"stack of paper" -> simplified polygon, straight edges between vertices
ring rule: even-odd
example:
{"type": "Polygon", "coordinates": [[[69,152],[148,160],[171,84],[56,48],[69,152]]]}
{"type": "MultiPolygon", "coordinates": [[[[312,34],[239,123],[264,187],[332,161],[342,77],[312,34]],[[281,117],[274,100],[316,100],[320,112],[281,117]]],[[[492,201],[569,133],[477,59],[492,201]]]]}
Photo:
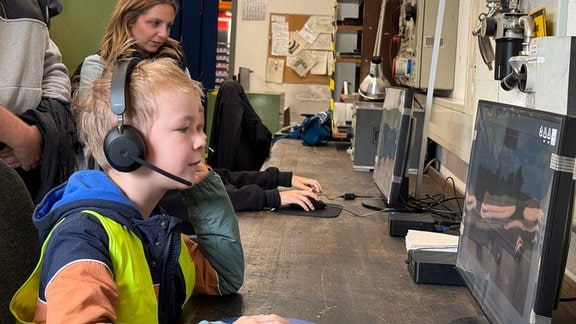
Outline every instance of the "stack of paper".
{"type": "Polygon", "coordinates": [[[407,250],[423,249],[430,250],[450,252],[456,252],[457,250],[459,237],[458,236],[442,233],[424,231],[412,230],[408,230],[407,234],[405,238],[406,246],[407,250]]]}

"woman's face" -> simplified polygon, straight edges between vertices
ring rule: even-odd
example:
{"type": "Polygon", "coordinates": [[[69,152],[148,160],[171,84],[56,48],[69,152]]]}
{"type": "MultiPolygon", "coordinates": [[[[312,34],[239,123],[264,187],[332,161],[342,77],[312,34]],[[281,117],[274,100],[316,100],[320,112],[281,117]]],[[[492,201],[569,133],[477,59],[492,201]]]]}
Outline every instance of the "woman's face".
{"type": "Polygon", "coordinates": [[[138,48],[144,57],[148,57],[152,54],[157,52],[160,47],[165,43],[169,36],[171,28],[174,22],[175,14],[174,8],[168,4],[158,4],[142,14],[138,18],[130,27],[132,35],[136,40],[138,48]]]}

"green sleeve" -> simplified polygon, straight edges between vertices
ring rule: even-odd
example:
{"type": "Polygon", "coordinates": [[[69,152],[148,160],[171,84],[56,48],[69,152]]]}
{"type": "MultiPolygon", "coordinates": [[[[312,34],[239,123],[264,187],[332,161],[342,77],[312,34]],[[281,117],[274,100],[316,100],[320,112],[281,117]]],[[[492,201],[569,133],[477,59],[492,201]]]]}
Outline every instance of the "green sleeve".
{"type": "Polygon", "coordinates": [[[244,275],[244,257],[240,237],[238,222],[237,218],[221,178],[211,169],[208,175],[201,181],[189,189],[182,192],[183,200],[187,207],[189,219],[197,235],[197,240],[200,249],[216,270],[218,274],[220,294],[227,294],[233,293],[239,290],[243,283],[244,275]]]}

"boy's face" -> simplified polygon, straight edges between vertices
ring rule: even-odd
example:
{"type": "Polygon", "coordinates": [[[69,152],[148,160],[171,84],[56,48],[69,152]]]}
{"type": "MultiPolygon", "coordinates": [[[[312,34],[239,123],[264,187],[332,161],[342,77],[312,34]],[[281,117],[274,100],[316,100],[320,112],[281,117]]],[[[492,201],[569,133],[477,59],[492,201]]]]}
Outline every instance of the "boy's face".
{"type": "MultiPolygon", "coordinates": [[[[152,124],[147,140],[147,160],[162,169],[177,176],[193,182],[196,170],[204,155],[206,140],[206,135],[203,130],[204,124],[204,116],[202,108],[198,104],[196,99],[193,95],[174,90],[161,91],[155,102],[158,106],[158,117],[152,124]]],[[[185,185],[179,183],[160,174],[154,173],[157,178],[157,185],[166,189],[184,189],[185,185]]]]}

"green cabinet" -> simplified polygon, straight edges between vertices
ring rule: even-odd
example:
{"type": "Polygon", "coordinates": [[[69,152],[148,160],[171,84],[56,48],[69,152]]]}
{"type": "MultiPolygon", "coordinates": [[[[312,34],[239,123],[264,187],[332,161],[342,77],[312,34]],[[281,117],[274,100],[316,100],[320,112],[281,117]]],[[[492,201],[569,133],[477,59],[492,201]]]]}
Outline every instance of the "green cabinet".
{"type": "MultiPolygon", "coordinates": [[[[279,131],[283,127],[284,101],[284,93],[280,92],[246,92],[247,97],[254,109],[261,119],[263,123],[273,134],[279,131]]],[[[206,128],[207,140],[207,145],[210,146],[210,136],[217,90],[208,91],[207,98],[206,128]]]]}

